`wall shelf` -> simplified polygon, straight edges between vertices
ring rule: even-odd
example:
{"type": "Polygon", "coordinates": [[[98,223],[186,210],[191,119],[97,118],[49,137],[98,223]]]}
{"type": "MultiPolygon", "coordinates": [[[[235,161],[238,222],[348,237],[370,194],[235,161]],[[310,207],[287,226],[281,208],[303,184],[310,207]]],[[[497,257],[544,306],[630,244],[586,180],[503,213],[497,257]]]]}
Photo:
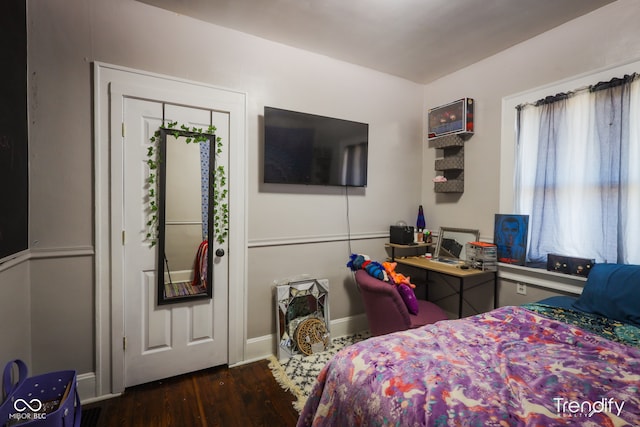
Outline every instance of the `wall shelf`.
{"type": "Polygon", "coordinates": [[[437,193],[460,193],[464,192],[464,182],[465,181],[461,180],[452,179],[445,182],[434,182],[434,191],[437,193]]]}
{"type": "Polygon", "coordinates": [[[464,151],[463,147],[456,147],[452,153],[449,149],[445,149],[445,156],[442,158],[436,159],[435,164],[435,170],[439,171],[456,170],[464,170],[464,151]]]}
{"type": "Polygon", "coordinates": [[[448,135],[432,139],[435,148],[437,149],[451,147],[463,147],[465,140],[461,136],[457,135],[448,135]]]}
{"type": "Polygon", "coordinates": [[[435,159],[435,170],[440,172],[448,180],[445,182],[434,182],[434,191],[437,193],[460,193],[464,192],[464,144],[465,140],[459,135],[448,135],[432,139],[434,148],[442,150],[442,157],[435,159]]]}

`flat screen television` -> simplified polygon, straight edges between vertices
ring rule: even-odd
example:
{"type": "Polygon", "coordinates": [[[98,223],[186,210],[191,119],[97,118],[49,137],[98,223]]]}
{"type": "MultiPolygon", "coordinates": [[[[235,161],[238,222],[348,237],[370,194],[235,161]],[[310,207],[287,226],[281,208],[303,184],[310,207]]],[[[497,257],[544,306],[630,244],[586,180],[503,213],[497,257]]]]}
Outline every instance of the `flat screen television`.
{"type": "Polygon", "coordinates": [[[270,107],[264,107],[264,183],[365,187],[367,183],[368,139],[368,124],[270,107]]]}

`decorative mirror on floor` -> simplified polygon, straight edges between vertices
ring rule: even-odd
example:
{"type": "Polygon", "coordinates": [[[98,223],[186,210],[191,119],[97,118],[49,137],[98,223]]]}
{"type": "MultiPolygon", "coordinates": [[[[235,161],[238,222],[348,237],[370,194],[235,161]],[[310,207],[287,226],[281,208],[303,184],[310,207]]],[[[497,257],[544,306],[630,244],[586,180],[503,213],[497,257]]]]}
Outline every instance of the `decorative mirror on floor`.
{"type": "Polygon", "coordinates": [[[329,311],[329,284],[327,279],[309,279],[276,286],[276,303],[277,347],[279,359],[285,359],[297,354],[308,355],[323,351],[330,346],[329,311]]]}

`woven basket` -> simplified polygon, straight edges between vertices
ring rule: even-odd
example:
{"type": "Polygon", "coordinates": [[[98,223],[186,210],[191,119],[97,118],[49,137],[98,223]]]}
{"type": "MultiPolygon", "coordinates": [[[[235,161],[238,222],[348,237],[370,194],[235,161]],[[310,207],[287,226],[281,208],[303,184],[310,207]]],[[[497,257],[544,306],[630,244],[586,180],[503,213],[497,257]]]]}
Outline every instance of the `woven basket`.
{"type": "Polygon", "coordinates": [[[306,355],[312,355],[312,345],[322,342],[325,349],[328,344],[328,333],[324,321],[317,318],[309,318],[300,323],[296,329],[295,336],[296,343],[300,351],[306,355]]]}

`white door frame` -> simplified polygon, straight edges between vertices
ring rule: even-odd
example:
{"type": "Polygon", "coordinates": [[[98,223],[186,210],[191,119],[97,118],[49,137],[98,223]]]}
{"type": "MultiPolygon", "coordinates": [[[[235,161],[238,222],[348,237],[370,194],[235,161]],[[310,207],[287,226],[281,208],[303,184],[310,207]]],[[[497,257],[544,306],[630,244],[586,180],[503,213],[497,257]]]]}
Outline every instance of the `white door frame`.
{"type": "Polygon", "coordinates": [[[122,219],[122,199],[119,189],[112,187],[112,181],[122,176],[122,152],[118,144],[111,144],[110,138],[121,138],[122,132],[119,120],[110,121],[110,104],[119,100],[123,96],[137,96],[153,100],[179,103],[187,92],[191,100],[199,97],[203,107],[220,110],[220,105],[224,103],[224,110],[230,112],[229,181],[230,216],[229,221],[229,345],[228,364],[233,365],[244,361],[246,348],[246,292],[247,224],[245,211],[247,203],[246,176],[247,153],[246,146],[246,94],[177,78],[96,62],[94,68],[94,144],[95,190],[94,201],[95,243],[96,397],[121,393],[124,389],[124,354],[122,350],[122,342],[124,335],[124,290],[122,280],[122,257],[114,256],[124,249],[121,243],[122,219]],[[211,106],[211,99],[202,95],[206,91],[216,93],[216,107],[211,106]]]}

